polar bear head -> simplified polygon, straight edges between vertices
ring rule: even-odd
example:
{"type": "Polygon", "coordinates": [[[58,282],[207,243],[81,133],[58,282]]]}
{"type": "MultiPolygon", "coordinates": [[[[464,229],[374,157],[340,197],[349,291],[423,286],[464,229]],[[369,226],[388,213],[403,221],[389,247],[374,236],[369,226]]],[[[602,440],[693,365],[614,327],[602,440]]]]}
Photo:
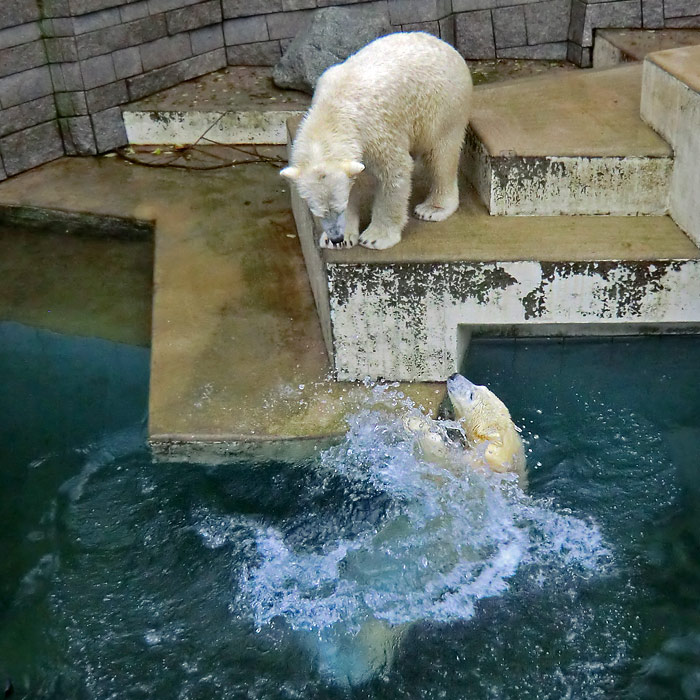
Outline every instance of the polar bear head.
{"type": "Polygon", "coordinates": [[[319,159],[318,162],[310,163],[301,162],[282,169],[280,174],[294,183],[301,198],[306,201],[312,213],[321,223],[322,228],[332,243],[337,244],[344,240],[345,226],[345,210],[347,209],[350,191],[355,179],[366,168],[361,162],[352,160],[337,160],[319,159]]]}
{"type": "Polygon", "coordinates": [[[483,443],[487,443],[484,453],[484,458],[492,470],[498,472],[515,472],[524,477],[525,463],[524,447],[518,431],[505,404],[485,386],[476,385],[460,374],[453,374],[447,381],[447,390],[455,412],[455,418],[462,423],[468,442],[477,447],[483,443]]]}

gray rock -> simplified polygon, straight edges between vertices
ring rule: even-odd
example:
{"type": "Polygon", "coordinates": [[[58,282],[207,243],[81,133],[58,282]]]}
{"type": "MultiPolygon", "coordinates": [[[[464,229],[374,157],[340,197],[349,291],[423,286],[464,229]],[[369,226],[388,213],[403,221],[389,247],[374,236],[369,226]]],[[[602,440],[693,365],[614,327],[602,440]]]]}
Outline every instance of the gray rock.
{"type": "Polygon", "coordinates": [[[383,4],[378,6],[374,5],[358,5],[346,7],[329,7],[316,10],[308,28],[296,36],[273,71],[273,80],[278,87],[312,93],[318,79],[327,68],[343,61],[349,56],[376,38],[392,32],[387,12],[383,4]]]}

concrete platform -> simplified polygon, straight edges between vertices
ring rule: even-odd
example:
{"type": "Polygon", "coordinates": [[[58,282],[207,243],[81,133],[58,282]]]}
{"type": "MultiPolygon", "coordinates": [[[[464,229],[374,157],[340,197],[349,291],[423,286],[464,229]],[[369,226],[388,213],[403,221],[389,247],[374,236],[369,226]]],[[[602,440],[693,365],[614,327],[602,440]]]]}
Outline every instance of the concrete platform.
{"type": "Polygon", "coordinates": [[[700,29],[601,29],[596,31],[593,54],[593,69],[601,69],[615,67],[622,63],[643,61],[646,56],[650,53],[700,44],[700,29]]]}
{"type": "Polygon", "coordinates": [[[306,110],[310,101],[309,96],[297,91],[280,89],[274,86],[271,79],[271,69],[266,67],[228,67],[221,70],[184,83],[128,105],[123,110],[128,139],[131,144],[190,144],[194,143],[255,144],[284,144],[286,139],[286,119],[306,110]]]}
{"type": "MultiPolygon", "coordinates": [[[[293,209],[326,341],[338,378],[346,380],[367,376],[398,380],[410,378],[426,381],[441,379],[457,370],[471,334],[536,335],[607,335],[668,332],[694,332],[700,329],[700,250],[667,216],[629,217],[595,216],[549,217],[491,217],[474,190],[463,183],[459,211],[445,222],[429,223],[411,219],[399,244],[383,252],[361,248],[333,251],[319,249],[317,242],[320,232],[303,201],[293,192],[293,209]]],[[[414,202],[424,196],[426,186],[418,173],[414,202]]]]}
{"type": "Polygon", "coordinates": [[[643,88],[641,106],[642,117],[667,140],[672,144],[676,155],[670,185],[670,212],[675,221],[696,243],[700,243],[700,207],[697,202],[700,191],[700,45],[696,45],[650,54],[644,62],[643,88]]]}
{"type": "MultiPolygon", "coordinates": [[[[151,222],[155,233],[155,256],[149,437],[155,453],[169,459],[199,459],[209,462],[248,453],[260,458],[289,458],[312,451],[345,431],[346,414],[373,399],[371,390],[361,384],[336,383],[329,378],[329,364],[292,219],[286,186],[273,166],[258,163],[205,173],[140,167],[115,158],[63,159],[8,180],[0,185],[0,209],[11,207],[53,209],[71,214],[83,212],[151,222]]],[[[443,386],[423,384],[398,387],[432,412],[444,396],[443,386]]]]}
{"type": "Polygon", "coordinates": [[[512,215],[613,214],[617,215],[664,214],[667,209],[668,187],[672,165],[672,151],[669,145],[642,121],[639,115],[642,75],[642,65],[631,65],[604,71],[578,71],[515,81],[477,88],[464,159],[465,170],[491,214],[512,215]]]}

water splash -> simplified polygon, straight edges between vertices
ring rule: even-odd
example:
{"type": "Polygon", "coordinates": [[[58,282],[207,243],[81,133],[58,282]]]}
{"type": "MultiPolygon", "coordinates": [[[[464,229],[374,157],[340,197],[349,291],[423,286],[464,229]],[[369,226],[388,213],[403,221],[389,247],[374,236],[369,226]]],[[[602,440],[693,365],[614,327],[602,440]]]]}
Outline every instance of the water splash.
{"type": "MultiPolygon", "coordinates": [[[[513,476],[478,470],[459,446],[453,443],[451,464],[434,464],[422,459],[414,438],[404,427],[405,412],[419,410],[388,392],[379,403],[351,418],[346,440],[323,453],[316,464],[309,503],[333,500],[333,509],[320,514],[312,509],[275,526],[250,520],[224,527],[247,527],[252,534],[256,554],[244,564],[233,606],[239,613],[251,615],[258,630],[282,618],[291,629],[299,631],[314,649],[321,672],[336,682],[361,683],[388,666],[397,644],[409,624],[426,620],[444,623],[468,620],[476,614],[481,599],[506,594],[518,576],[538,587],[549,577],[588,577],[603,572],[611,557],[595,524],[555,510],[551,504],[535,500],[519,489],[513,476]],[[342,489],[329,485],[340,477],[342,489]]],[[[209,547],[227,541],[227,535],[209,523],[199,531],[209,547]]],[[[437,422],[434,427],[447,437],[454,424],[437,422]]]]}

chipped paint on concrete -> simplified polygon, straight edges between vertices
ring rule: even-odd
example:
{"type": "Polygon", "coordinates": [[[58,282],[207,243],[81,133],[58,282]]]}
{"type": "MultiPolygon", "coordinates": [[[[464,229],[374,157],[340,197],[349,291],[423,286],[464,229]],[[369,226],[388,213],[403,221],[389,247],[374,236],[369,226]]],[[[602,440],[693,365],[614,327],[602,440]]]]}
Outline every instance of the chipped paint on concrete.
{"type": "MultiPolygon", "coordinates": [[[[672,74],[656,63],[653,54],[644,63],[641,109],[642,118],[674,147],[675,160],[670,187],[670,214],[679,227],[685,231],[694,242],[700,244],[700,207],[697,202],[700,191],[700,93],[687,83],[685,76],[672,74]]],[[[678,50],[689,52],[694,50],[700,58],[700,47],[678,50]]]]}
{"type": "Polygon", "coordinates": [[[576,263],[545,263],[530,261],[495,263],[462,262],[431,264],[376,265],[360,264],[331,264],[327,265],[335,354],[335,367],[339,380],[358,380],[367,376],[389,380],[439,381],[458,369],[461,326],[488,326],[572,324],[628,324],[634,333],[644,324],[700,324],[700,260],[664,261],[612,261],[576,263]]]}
{"type": "Polygon", "coordinates": [[[124,120],[129,143],[135,145],[151,144],[172,145],[184,145],[193,144],[204,137],[204,143],[211,141],[224,144],[285,144],[287,140],[287,120],[302,113],[284,110],[274,111],[253,110],[236,112],[216,111],[134,111],[124,110],[124,120]]]}
{"type": "Polygon", "coordinates": [[[545,216],[568,215],[661,215],[667,212],[669,184],[674,160],[669,157],[547,157],[487,156],[488,164],[484,163],[484,155],[479,155],[475,160],[478,165],[475,187],[493,215],[528,215],[545,216]]]}

